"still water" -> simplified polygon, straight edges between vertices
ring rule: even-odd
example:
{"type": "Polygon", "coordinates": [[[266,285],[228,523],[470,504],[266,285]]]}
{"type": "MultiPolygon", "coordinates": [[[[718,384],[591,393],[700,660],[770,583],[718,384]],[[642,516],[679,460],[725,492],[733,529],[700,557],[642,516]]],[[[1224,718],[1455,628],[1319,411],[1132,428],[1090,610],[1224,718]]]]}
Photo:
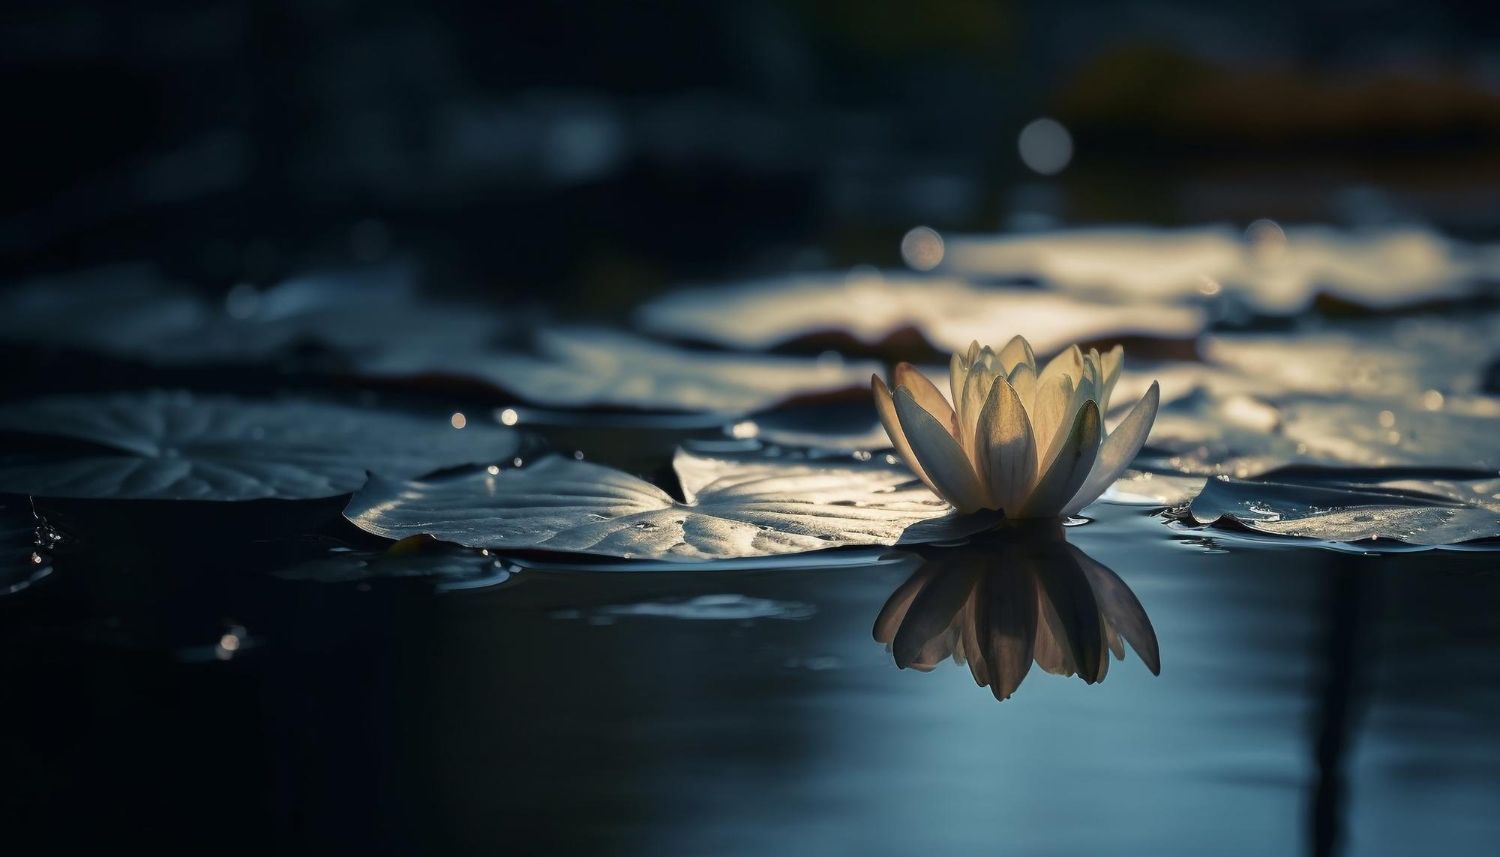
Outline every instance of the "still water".
{"type": "MultiPolygon", "coordinates": [[[[152,840],[169,852],[602,853],[654,855],[979,853],[1074,854],[1483,854],[1500,835],[1500,617],[1500,578],[1490,554],[1443,551],[1368,556],[1237,540],[1169,527],[1149,509],[1095,504],[1091,523],[1066,530],[1067,543],[1120,578],[1154,629],[1162,669],[1156,677],[1132,649],[1094,686],[1033,667],[1004,703],[951,660],[928,672],[898,668],[875,626],[895,591],[933,568],[916,552],[847,551],[767,568],[658,572],[503,563],[486,577],[445,585],[410,577],[328,583],[328,575],[248,573],[259,557],[135,559],[128,549],[82,560],[58,557],[58,581],[0,604],[5,836],[29,854],[152,840]]],[[[1019,576],[1058,574],[1046,561],[1004,562],[1008,547],[978,545],[959,552],[981,585],[1008,592],[1019,576]]],[[[1059,616],[1077,604],[1041,582],[1059,616]]],[[[951,567],[956,553],[925,549],[951,567]]]]}

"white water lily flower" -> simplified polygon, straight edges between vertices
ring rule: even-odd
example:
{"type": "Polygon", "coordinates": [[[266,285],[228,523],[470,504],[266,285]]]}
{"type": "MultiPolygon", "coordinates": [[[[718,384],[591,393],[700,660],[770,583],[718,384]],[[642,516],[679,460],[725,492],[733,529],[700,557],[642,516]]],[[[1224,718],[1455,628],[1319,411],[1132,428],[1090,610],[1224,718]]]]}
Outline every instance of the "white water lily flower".
{"type": "Polygon", "coordinates": [[[919,371],[906,362],[895,366],[893,394],[878,376],[872,378],[877,411],[895,448],[927,486],[963,513],[986,509],[1002,511],[1009,520],[1071,516],[1101,495],[1121,474],[1143,446],[1158,410],[1159,389],[1155,381],[1113,432],[1105,433],[1102,418],[1123,364],[1123,349],[1118,346],[1105,354],[1072,346],[1040,368],[1028,340],[1017,336],[998,352],[973,342],[966,353],[951,358],[950,381],[953,404],[919,371]]]}

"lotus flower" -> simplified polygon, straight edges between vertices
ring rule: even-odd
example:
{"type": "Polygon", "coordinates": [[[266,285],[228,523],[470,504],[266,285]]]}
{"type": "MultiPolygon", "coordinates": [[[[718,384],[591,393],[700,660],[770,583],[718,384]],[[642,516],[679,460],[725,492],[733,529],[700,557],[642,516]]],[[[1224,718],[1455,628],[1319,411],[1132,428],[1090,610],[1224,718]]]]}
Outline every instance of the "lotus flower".
{"type": "Polygon", "coordinates": [[[1140,450],[1153,423],[1159,405],[1159,388],[1155,382],[1111,433],[1105,431],[1102,418],[1123,364],[1123,349],[1118,346],[1106,354],[1071,346],[1038,370],[1035,354],[1025,338],[1017,336],[998,352],[973,342],[966,353],[952,355],[950,373],[952,405],[921,372],[905,362],[895,366],[893,394],[878,376],[872,379],[878,413],[894,447],[926,485],[964,514],[985,509],[1002,511],[1008,520],[1071,516],[1100,496],[1119,477],[1140,450]]]}

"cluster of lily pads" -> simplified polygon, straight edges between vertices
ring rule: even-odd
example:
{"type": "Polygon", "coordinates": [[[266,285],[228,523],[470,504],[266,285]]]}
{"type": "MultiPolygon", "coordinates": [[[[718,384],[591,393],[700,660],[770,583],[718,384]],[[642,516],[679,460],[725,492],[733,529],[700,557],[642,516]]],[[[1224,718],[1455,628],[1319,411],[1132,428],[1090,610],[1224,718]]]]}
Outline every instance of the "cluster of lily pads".
{"type": "MultiPolygon", "coordinates": [[[[788,554],[850,546],[957,540],[1030,513],[1078,514],[1092,498],[1172,509],[1170,525],[1305,539],[1363,550],[1488,544],[1500,537],[1500,403],[1486,380],[1500,326],[1490,306],[1485,251],[1421,237],[1283,233],[1280,253],[1339,262],[1297,267],[1305,289],[1339,294],[1347,306],[1372,293],[1370,266],[1422,260],[1427,276],[1387,281],[1360,319],[1313,319],[1288,332],[1226,330],[1213,290],[1158,289],[1142,301],[1126,282],[1143,274],[1126,266],[1117,289],[1097,288],[1109,272],[1092,270],[1071,287],[1066,259],[1086,258],[1093,239],[1125,257],[1198,258],[1172,242],[1219,247],[1220,233],[1068,235],[962,243],[948,269],[930,277],[863,270],[675,292],[641,307],[632,330],[522,323],[522,315],[422,299],[412,266],[302,277],[262,291],[239,289],[216,303],[138,266],[0,290],[0,342],[41,368],[58,355],[95,355],[154,381],[138,390],[22,396],[0,406],[0,493],[48,501],[297,502],[347,497],[344,517],[365,532],[397,541],[419,535],[472,548],[695,562],[788,554]],[[595,415],[606,424],[668,425],[685,413],[726,428],[723,444],[676,449],[669,471],[648,479],[549,447],[525,416],[538,408],[595,415]],[[270,372],[297,393],[254,397],[172,390],[184,377],[201,390],[204,367],[270,372]],[[1064,426],[1037,423],[1023,364],[1036,376],[1051,364],[1071,366],[1064,426]],[[447,407],[389,408],[349,398],[348,390],[415,392],[429,406],[456,388],[489,404],[464,416],[447,407]],[[942,445],[948,436],[970,469],[931,473],[916,443],[942,445]],[[1054,480],[1025,463],[1062,461],[1072,439],[1091,456],[1054,480]],[[909,392],[870,402],[868,380],[907,358],[892,382],[909,392]],[[1022,353],[966,351],[973,338],[999,345],[1018,333],[1031,338],[1022,353]],[[952,350],[964,377],[945,391],[935,359],[952,350]],[[1107,345],[1124,341],[1143,359],[1123,369],[1107,345]],[[944,410],[961,422],[933,434],[921,419],[944,410]],[[778,435],[769,427],[810,409],[813,417],[778,435]],[[1462,300],[1467,312],[1430,312],[1434,299],[1462,300]],[[989,282],[1001,273],[1060,287],[989,282]],[[1424,306],[1418,314],[1392,314],[1404,302],[1424,306]]],[[[1264,273],[1266,250],[1240,247],[1234,263],[1264,273]]],[[[1309,305],[1279,297],[1255,305],[1263,313],[1309,305]]],[[[1253,296],[1256,279],[1243,274],[1233,288],[1253,296]]]]}

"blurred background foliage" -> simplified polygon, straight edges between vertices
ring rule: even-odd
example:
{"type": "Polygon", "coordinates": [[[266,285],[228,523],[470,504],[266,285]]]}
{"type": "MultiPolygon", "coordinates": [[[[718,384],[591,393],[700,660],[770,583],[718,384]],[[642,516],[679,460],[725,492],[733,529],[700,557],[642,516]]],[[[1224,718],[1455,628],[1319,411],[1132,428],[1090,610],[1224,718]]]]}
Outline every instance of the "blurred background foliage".
{"type": "Polygon", "coordinates": [[[0,11],[0,50],[11,117],[0,247],[3,280],[127,258],[148,258],[206,291],[271,282],[304,267],[416,255],[433,290],[510,301],[547,300],[603,316],[677,281],[843,265],[899,263],[899,236],[918,223],[942,230],[993,231],[1103,222],[1312,221],[1351,225],[1420,220],[1464,236],[1500,232],[1500,19],[1491,4],[1324,0],[1301,3],[1062,0],[1058,2],[775,0],[526,3],[276,0],[16,0],[0,11]],[[1019,130],[1039,116],[1056,117],[1073,135],[1074,156],[1059,175],[1036,175],[1016,157],[1019,130]]]}

